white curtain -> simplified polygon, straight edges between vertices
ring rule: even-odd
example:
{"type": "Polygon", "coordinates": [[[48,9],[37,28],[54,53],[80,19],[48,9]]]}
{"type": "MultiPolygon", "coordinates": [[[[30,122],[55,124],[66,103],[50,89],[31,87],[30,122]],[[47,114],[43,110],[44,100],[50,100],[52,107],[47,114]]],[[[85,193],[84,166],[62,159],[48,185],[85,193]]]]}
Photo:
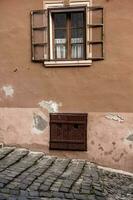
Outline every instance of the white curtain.
{"type": "Polygon", "coordinates": [[[66,47],[65,42],[66,44],[66,39],[55,39],[55,45],[56,43],[55,51],[57,60],[58,59],[65,59],[66,57],[66,47]]]}
{"type": "Polygon", "coordinates": [[[72,58],[82,58],[83,56],[83,45],[81,44],[74,44],[76,45],[72,45],[72,58]]]}
{"type": "Polygon", "coordinates": [[[59,59],[64,59],[66,56],[66,49],[65,45],[57,45],[56,48],[56,57],[59,59]]]}
{"type": "MultiPolygon", "coordinates": [[[[72,48],[71,53],[72,55],[70,56],[74,59],[83,58],[83,38],[72,38],[71,41],[72,48]]],[[[57,59],[65,59],[66,57],[66,39],[55,39],[55,54],[57,59]]]]}
{"type": "Polygon", "coordinates": [[[77,43],[82,43],[83,42],[83,38],[73,38],[71,39],[72,49],[72,58],[83,58],[83,44],[79,44],[77,43]]]}

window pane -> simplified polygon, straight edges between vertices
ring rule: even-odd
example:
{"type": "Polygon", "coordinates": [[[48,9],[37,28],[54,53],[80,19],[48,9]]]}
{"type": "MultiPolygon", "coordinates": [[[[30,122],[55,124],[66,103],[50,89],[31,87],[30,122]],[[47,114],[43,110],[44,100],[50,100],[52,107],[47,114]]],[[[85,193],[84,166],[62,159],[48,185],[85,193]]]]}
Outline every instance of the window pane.
{"type": "Polygon", "coordinates": [[[74,27],[83,27],[83,23],[84,25],[83,20],[83,12],[78,12],[80,13],[71,13],[71,26],[74,27]]]}
{"type": "Polygon", "coordinates": [[[75,58],[83,58],[84,51],[83,44],[73,44],[72,47],[72,56],[73,60],[75,58]]]}
{"type": "Polygon", "coordinates": [[[66,29],[55,29],[55,37],[54,41],[55,45],[55,58],[58,59],[65,59],[66,57],[66,29]]]}
{"type": "Polygon", "coordinates": [[[83,29],[72,29],[72,38],[83,38],[83,29]]]}
{"type": "Polygon", "coordinates": [[[71,44],[82,43],[83,43],[83,38],[71,38],[71,44]]]}
{"type": "Polygon", "coordinates": [[[68,13],[57,13],[53,14],[53,18],[54,22],[53,21],[54,27],[54,36],[53,40],[54,44],[54,55],[55,59],[79,59],[83,59],[84,57],[84,13],[82,12],[70,12],[68,13]],[[69,48],[70,50],[72,52],[69,52],[69,48]]]}
{"type": "Polygon", "coordinates": [[[58,39],[65,38],[66,38],[66,30],[62,29],[60,29],[62,30],[59,29],[55,30],[55,38],[57,39],[60,38],[58,39]]]}
{"type": "Polygon", "coordinates": [[[55,28],[61,28],[66,27],[66,14],[62,13],[64,14],[61,13],[57,13],[59,14],[54,14],[54,20],[55,28]]]}
{"type": "Polygon", "coordinates": [[[55,48],[55,55],[56,59],[65,59],[66,57],[66,46],[64,45],[56,45],[55,48]]]}
{"type": "Polygon", "coordinates": [[[65,44],[66,43],[66,39],[55,39],[55,44],[65,44]]]}

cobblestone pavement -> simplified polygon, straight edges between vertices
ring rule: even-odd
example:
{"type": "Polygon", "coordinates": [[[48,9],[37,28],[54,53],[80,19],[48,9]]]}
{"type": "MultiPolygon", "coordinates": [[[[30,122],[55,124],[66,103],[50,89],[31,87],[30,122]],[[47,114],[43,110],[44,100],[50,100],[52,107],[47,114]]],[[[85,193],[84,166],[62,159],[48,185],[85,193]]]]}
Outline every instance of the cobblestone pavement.
{"type": "Polygon", "coordinates": [[[133,200],[133,176],[126,175],[118,173],[108,171],[100,168],[95,165],[88,162],[84,160],[68,159],[62,159],[45,155],[46,154],[32,152],[25,149],[21,149],[10,147],[5,147],[0,150],[0,200],[42,200],[53,199],[58,200],[62,199],[93,200],[133,200]]]}

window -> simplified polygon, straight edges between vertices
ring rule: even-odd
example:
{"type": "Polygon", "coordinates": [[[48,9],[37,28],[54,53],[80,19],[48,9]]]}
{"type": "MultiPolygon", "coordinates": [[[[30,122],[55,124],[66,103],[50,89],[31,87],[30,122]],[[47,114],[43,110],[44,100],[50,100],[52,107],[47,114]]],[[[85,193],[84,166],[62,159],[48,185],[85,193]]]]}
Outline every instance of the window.
{"type": "Polygon", "coordinates": [[[42,62],[46,67],[51,66],[49,67],[68,66],[86,66],[90,65],[93,61],[100,60],[104,60],[104,53],[103,42],[104,36],[103,32],[104,28],[103,19],[103,8],[98,6],[94,7],[86,6],[75,6],[71,5],[73,6],[63,7],[64,6],[58,7],[51,7],[44,10],[37,10],[31,12],[31,34],[32,56],[32,61],[37,62],[42,62]]]}
{"type": "Polygon", "coordinates": [[[85,59],[85,27],[84,12],[81,12],[77,11],[79,12],[56,13],[52,14],[53,26],[53,43],[54,55],[54,59],[58,60],[63,59],[71,60],[72,59],[85,59]]]}

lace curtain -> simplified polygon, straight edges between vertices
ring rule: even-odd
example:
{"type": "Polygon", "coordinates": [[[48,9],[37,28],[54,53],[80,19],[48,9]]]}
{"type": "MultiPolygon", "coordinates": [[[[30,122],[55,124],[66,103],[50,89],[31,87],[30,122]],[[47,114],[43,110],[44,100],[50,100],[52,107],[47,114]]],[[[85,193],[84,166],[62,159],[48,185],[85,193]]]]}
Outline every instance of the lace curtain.
{"type": "MultiPolygon", "coordinates": [[[[71,41],[71,58],[76,59],[83,58],[83,46],[82,41],[83,43],[83,38],[72,38],[71,41]]],[[[55,39],[55,50],[56,58],[59,59],[65,59],[66,57],[66,39],[55,39]]]]}

